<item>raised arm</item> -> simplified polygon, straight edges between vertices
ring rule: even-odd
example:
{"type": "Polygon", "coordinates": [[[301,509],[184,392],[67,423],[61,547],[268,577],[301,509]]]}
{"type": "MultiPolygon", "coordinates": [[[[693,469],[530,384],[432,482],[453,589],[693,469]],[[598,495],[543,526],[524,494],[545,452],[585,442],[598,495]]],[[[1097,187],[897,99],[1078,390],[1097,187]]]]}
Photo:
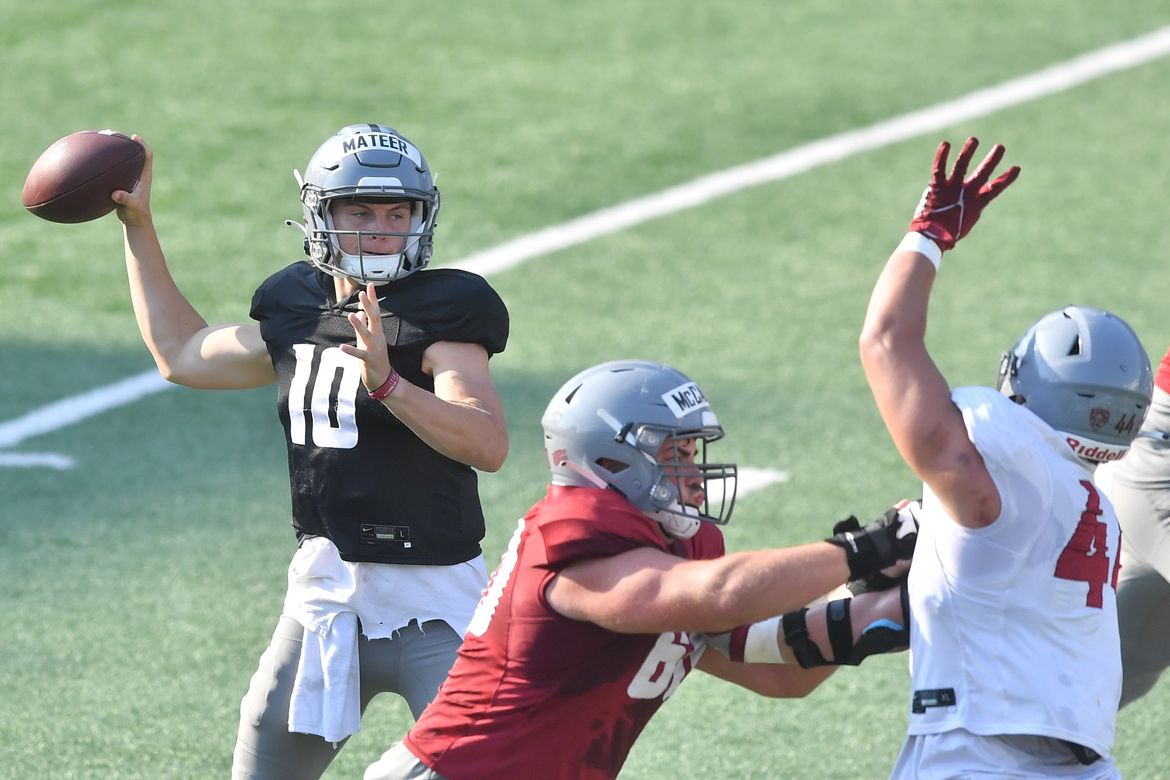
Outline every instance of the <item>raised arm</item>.
{"type": "Polygon", "coordinates": [[[1000,513],[1000,496],[967,432],[960,413],[951,401],[949,385],[928,353],[925,343],[928,300],[942,254],[970,231],[986,205],[1015,180],[1020,168],[1013,167],[989,184],[988,179],[1005,152],[1001,144],[994,147],[969,180],[964,177],[978,142],[970,137],[957,158],[952,176],[946,173],[949,144],[944,141],[937,150],[932,178],[905,239],[890,256],[873,290],[860,339],[861,362],[881,416],[899,452],[909,467],[931,487],[951,516],[964,526],[979,527],[992,523],[1000,513]]]}
{"type": "Polygon", "coordinates": [[[269,384],[277,379],[258,327],[252,324],[209,326],[180,291],[171,276],[153,222],[150,207],[153,156],[151,150],[137,135],[133,137],[146,148],[146,160],[140,180],[133,192],[117,191],[111,196],[118,205],[117,214],[123,225],[126,262],[132,302],[141,334],[163,377],[174,383],[201,388],[248,388],[269,384]]]}

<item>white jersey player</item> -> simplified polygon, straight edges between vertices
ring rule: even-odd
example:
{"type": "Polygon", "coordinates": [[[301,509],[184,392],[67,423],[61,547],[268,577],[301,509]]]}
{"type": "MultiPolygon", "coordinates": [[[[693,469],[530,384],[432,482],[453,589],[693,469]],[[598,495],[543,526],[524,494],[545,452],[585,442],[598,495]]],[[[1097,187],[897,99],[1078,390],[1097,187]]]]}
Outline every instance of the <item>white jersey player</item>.
{"type": "Polygon", "coordinates": [[[909,580],[911,672],[909,734],[893,772],[894,779],[1060,777],[1082,780],[1119,777],[1110,753],[1121,681],[1115,591],[1120,534],[1114,511],[1092,481],[1095,464],[1122,457],[1147,414],[1153,381],[1148,358],[1133,330],[1114,314],[1072,305],[1038,320],[1003,359],[997,389],[950,388],[925,347],[927,302],[943,254],[972,228],[986,205],[1016,179],[1018,166],[988,182],[1005,149],[997,144],[968,180],[965,176],[978,142],[969,138],[948,176],[949,143],[939,145],[932,178],[905,239],[892,254],[874,288],[860,342],[862,362],[879,411],[904,461],[924,480],[923,515],[909,580]]]}

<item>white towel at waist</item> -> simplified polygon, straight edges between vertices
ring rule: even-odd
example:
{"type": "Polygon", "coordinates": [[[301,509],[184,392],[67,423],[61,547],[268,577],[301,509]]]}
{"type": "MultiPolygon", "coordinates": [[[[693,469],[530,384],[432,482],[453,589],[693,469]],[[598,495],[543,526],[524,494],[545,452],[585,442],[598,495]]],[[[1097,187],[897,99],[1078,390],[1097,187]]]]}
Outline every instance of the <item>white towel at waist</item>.
{"type": "Polygon", "coordinates": [[[304,629],[302,650],[290,702],[288,724],[289,731],[318,735],[335,744],[360,730],[360,688],[358,658],[358,616],[351,612],[338,612],[326,626],[317,630],[304,629]]]}

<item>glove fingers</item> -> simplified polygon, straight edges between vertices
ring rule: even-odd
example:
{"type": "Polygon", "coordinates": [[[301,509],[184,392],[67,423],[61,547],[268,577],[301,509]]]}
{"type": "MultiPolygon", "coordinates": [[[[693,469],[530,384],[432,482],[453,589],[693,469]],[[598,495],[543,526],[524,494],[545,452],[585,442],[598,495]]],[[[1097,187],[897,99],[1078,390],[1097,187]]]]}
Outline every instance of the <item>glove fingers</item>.
{"type": "Polygon", "coordinates": [[[1018,176],[1021,170],[1019,166],[1014,166],[980,191],[979,196],[985,204],[991,201],[1010,185],[1018,176]]]}
{"type": "Polygon", "coordinates": [[[847,531],[858,531],[861,527],[860,522],[856,517],[852,515],[834,524],[832,531],[833,534],[843,533],[847,531]]]}
{"type": "Polygon", "coordinates": [[[932,180],[935,189],[946,183],[946,172],[950,148],[950,143],[946,141],[941,141],[938,147],[934,163],[932,180]]]}
{"type": "Polygon", "coordinates": [[[957,183],[961,183],[965,180],[966,172],[978,146],[978,140],[974,137],[969,137],[966,141],[956,160],[953,172],[953,178],[957,183]]]}
{"type": "Polygon", "coordinates": [[[1002,159],[1005,152],[1005,147],[1001,144],[996,144],[984,159],[975,172],[967,184],[979,193],[994,169],[1002,159]]]}

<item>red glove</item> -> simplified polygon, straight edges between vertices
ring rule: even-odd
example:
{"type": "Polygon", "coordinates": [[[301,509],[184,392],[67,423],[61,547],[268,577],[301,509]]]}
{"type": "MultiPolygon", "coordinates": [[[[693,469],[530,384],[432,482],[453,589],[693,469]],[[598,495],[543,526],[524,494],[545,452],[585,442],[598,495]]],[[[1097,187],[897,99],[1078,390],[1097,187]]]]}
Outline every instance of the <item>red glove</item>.
{"type": "Polygon", "coordinates": [[[1020,166],[1013,166],[988,185],[987,180],[1004,155],[1004,145],[996,144],[971,177],[965,180],[967,169],[978,145],[978,140],[973,137],[967,139],[955,162],[953,173],[948,178],[946,172],[950,143],[943,140],[936,153],[932,177],[909,227],[910,231],[922,233],[934,241],[943,250],[949,250],[971,230],[986,206],[1015,180],[1020,171],[1020,166]]]}

